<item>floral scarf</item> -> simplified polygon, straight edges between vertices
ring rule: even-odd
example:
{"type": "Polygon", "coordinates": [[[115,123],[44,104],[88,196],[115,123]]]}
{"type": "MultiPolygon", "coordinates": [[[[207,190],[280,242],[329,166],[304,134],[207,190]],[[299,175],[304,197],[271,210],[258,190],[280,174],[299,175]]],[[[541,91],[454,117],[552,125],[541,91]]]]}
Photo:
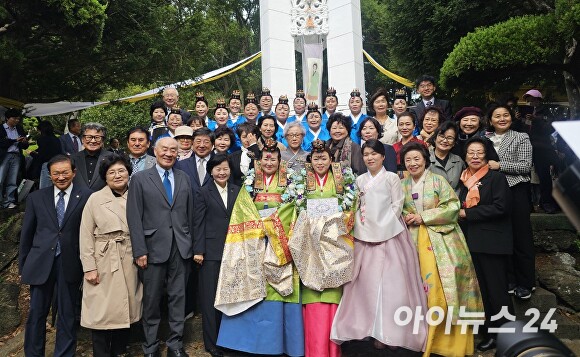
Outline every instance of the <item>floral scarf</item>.
{"type": "Polygon", "coordinates": [[[480,196],[478,187],[480,184],[480,180],[488,173],[489,169],[489,165],[485,165],[474,174],[473,175],[468,167],[462,173],[460,179],[468,190],[465,201],[465,208],[470,208],[476,206],[480,200],[480,196]]]}

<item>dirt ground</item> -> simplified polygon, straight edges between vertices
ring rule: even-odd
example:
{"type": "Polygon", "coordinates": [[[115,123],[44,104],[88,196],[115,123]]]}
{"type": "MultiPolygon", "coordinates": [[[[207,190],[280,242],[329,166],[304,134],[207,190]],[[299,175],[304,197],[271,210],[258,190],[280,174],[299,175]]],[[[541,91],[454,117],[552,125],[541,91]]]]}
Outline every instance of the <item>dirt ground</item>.
{"type": "MultiPolygon", "coordinates": [[[[10,334],[0,337],[0,356],[15,357],[24,356],[23,348],[24,336],[24,326],[29,304],[29,287],[23,285],[20,290],[19,303],[21,314],[20,326],[10,334]]],[[[421,354],[400,348],[395,350],[388,349],[376,350],[368,340],[342,344],[343,357],[361,357],[374,356],[397,357],[420,357],[421,354]]],[[[192,357],[208,357],[211,355],[205,351],[202,339],[201,317],[197,314],[186,322],[184,337],[185,350],[192,357]]],[[[90,331],[81,328],[78,337],[77,356],[92,357],[92,345],[90,341],[90,331]]],[[[140,325],[132,326],[132,339],[129,351],[131,356],[139,356],[143,353],[138,339],[140,334],[140,325]]],[[[52,357],[55,338],[55,329],[47,322],[46,355],[52,357]]],[[[17,265],[15,261],[0,277],[1,280],[18,283],[17,265]]],[[[580,339],[576,340],[567,340],[563,341],[576,355],[580,356],[580,339]]],[[[225,355],[231,357],[245,357],[253,355],[231,351],[226,351],[225,355]]],[[[475,353],[474,357],[492,357],[495,353],[495,349],[484,353],[475,353]]],[[[160,336],[164,335],[164,326],[160,327],[160,336]]],[[[162,355],[165,355],[166,347],[162,345],[162,355]]]]}

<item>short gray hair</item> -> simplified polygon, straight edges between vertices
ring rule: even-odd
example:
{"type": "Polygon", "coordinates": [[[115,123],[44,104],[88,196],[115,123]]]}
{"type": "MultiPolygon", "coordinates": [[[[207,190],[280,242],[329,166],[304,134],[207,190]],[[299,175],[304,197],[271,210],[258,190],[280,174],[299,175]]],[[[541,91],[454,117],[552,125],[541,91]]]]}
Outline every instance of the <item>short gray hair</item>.
{"type": "Polygon", "coordinates": [[[297,121],[292,121],[294,122],[288,123],[287,123],[284,128],[283,135],[285,138],[287,134],[290,129],[295,128],[299,128],[302,135],[304,136],[306,135],[306,131],[304,127],[301,122],[297,121]]]}
{"type": "Polygon", "coordinates": [[[88,122],[90,123],[83,124],[81,130],[81,136],[85,135],[84,134],[87,129],[95,130],[98,132],[102,132],[103,136],[103,142],[106,138],[107,131],[106,127],[99,123],[93,122],[88,122]]]}

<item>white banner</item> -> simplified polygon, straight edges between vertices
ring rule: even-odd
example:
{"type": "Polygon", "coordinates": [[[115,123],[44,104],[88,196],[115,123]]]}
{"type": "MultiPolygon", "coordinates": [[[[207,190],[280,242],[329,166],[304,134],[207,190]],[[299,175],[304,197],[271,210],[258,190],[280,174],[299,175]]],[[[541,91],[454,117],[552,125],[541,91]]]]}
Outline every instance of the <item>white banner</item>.
{"type": "Polygon", "coordinates": [[[77,111],[100,105],[108,104],[112,102],[128,102],[130,103],[152,98],[160,94],[165,88],[169,87],[180,88],[198,85],[219,79],[244,67],[255,60],[261,57],[261,51],[250,56],[233,64],[211,71],[193,79],[189,79],[179,82],[170,84],[152,89],[135,95],[114,100],[110,102],[75,102],[63,101],[51,103],[29,103],[24,105],[25,113],[26,116],[45,116],[61,114],[77,111]]]}

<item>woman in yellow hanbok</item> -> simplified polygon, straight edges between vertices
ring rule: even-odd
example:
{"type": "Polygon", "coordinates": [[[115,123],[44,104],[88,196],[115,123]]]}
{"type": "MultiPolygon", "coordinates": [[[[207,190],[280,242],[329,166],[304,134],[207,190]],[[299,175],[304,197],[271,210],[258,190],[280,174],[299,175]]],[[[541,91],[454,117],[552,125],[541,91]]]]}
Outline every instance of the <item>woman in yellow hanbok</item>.
{"type": "MultiPolygon", "coordinates": [[[[460,208],[459,200],[446,179],[425,169],[429,164],[429,153],[423,145],[416,143],[409,143],[401,150],[401,159],[410,175],[401,181],[405,197],[403,209],[403,216],[417,247],[421,274],[427,296],[427,304],[429,309],[437,307],[442,309],[445,316],[440,324],[429,327],[424,357],[432,353],[444,356],[457,357],[474,354],[474,341],[472,328],[463,329],[458,323],[460,307],[464,307],[466,313],[480,313],[483,320],[483,305],[476,275],[465,239],[457,221],[460,208]],[[447,332],[446,324],[450,318],[451,325],[447,332]]],[[[473,321],[473,316],[465,318],[473,321]]],[[[438,319],[435,313],[431,318],[438,319]]]]}
{"type": "Polygon", "coordinates": [[[304,356],[304,342],[302,310],[298,275],[293,265],[288,246],[289,233],[294,211],[294,203],[284,204],[282,197],[288,185],[285,162],[280,160],[281,156],[276,141],[269,139],[264,142],[263,149],[253,171],[249,172],[234,205],[226,237],[214,307],[223,313],[217,344],[222,347],[254,354],[304,356]]]}

